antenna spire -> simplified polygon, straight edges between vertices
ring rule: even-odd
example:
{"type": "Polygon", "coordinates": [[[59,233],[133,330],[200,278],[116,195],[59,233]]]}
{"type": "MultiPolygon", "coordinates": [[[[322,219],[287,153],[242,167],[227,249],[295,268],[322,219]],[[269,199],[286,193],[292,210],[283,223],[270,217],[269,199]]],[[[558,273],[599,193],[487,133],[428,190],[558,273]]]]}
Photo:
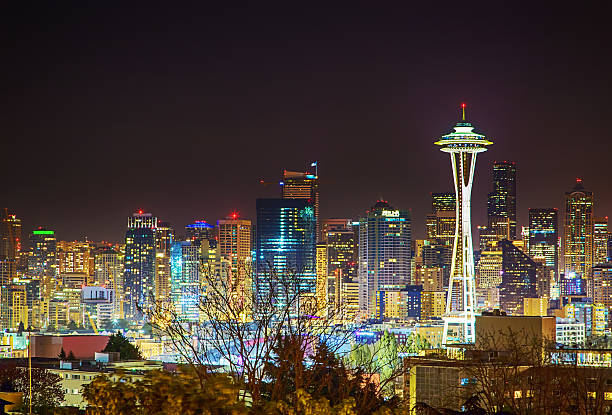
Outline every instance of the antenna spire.
{"type": "Polygon", "coordinates": [[[462,112],[462,121],[465,121],[465,112],[466,104],[464,103],[461,104],[462,112]]]}

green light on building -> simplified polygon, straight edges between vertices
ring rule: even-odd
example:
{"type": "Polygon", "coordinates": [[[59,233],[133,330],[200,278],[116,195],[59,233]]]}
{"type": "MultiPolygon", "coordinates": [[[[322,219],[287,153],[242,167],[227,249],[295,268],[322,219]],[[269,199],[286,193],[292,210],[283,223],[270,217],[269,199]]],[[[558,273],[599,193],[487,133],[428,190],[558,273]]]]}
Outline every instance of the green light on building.
{"type": "Polygon", "coordinates": [[[33,230],[33,235],[54,235],[54,231],[50,230],[35,230],[34,232],[33,230]]]}

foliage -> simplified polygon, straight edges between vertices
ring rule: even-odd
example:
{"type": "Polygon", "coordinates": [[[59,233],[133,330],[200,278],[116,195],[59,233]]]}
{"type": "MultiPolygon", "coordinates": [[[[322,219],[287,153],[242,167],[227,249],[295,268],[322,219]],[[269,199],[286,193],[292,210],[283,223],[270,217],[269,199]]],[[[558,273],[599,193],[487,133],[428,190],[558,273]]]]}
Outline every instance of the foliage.
{"type": "Polygon", "coordinates": [[[72,320],[70,320],[67,326],[67,329],[70,330],[76,330],[78,329],[78,325],[72,320]]]}
{"type": "Polygon", "coordinates": [[[121,360],[137,360],[141,359],[140,351],[137,346],[132,345],[126,337],[118,330],[116,333],[110,336],[106,347],[101,351],[106,352],[119,352],[121,360]]]}
{"type": "Polygon", "coordinates": [[[66,354],[64,349],[62,346],[60,353],[58,354],[58,358],[62,360],[66,360],[67,355],[66,354]]]}
{"type": "Polygon", "coordinates": [[[126,415],[154,414],[187,415],[205,414],[209,415],[224,414],[247,414],[244,403],[238,400],[238,386],[232,383],[229,377],[222,375],[215,375],[203,373],[205,381],[203,386],[200,385],[198,374],[188,367],[182,367],[180,372],[175,374],[158,370],[147,372],[142,379],[136,380],[122,373],[115,382],[105,375],[97,376],[90,384],[84,387],[83,396],[89,404],[88,414],[95,415],[109,414],[126,415]]]}
{"type": "Polygon", "coordinates": [[[145,323],[141,328],[143,334],[148,335],[152,335],[153,331],[153,326],[149,323],[145,323]]]}
{"type": "Polygon", "coordinates": [[[240,399],[251,404],[251,410],[270,409],[270,405],[278,410],[276,403],[284,402],[296,409],[299,390],[311,397],[313,402],[326,399],[332,409],[348,399],[353,399],[355,414],[369,414],[381,408],[393,408],[397,402],[390,399],[394,392],[390,386],[400,368],[396,339],[388,333],[377,348],[362,348],[352,354],[361,353],[358,364],[339,359],[336,355],[343,346],[349,343],[357,328],[347,328],[337,323],[343,311],[324,300],[305,291],[298,271],[288,269],[279,275],[272,264],[254,276],[247,261],[225,279],[206,268],[201,275],[202,287],[197,288],[199,322],[190,321],[164,298],[151,298],[152,307],[142,311],[153,326],[153,333],[162,336],[172,342],[172,351],[194,370],[202,387],[209,380],[196,368],[223,366],[221,370],[232,377],[233,384],[240,385],[239,394],[240,399]],[[381,386],[389,391],[385,397],[381,393],[381,386]],[[380,373],[384,375],[384,385],[380,383],[380,373]],[[251,285],[255,289],[255,293],[250,292],[251,285]]]}
{"type": "Polygon", "coordinates": [[[328,400],[324,398],[315,399],[308,393],[300,389],[293,394],[292,404],[282,401],[276,403],[276,412],[280,415],[356,415],[354,408],[355,404],[353,399],[348,399],[336,405],[332,406],[328,400]]]}
{"type": "Polygon", "coordinates": [[[332,407],[345,406],[350,401],[355,414],[369,414],[378,409],[385,407],[394,408],[395,401],[386,401],[368,375],[360,369],[351,369],[322,343],[318,345],[314,354],[309,356],[308,349],[308,343],[303,336],[293,336],[281,337],[275,346],[273,356],[270,361],[266,363],[264,371],[266,376],[262,395],[271,402],[285,402],[290,408],[299,406],[301,398],[306,394],[312,399],[311,404],[322,405],[323,400],[332,407]]]}
{"type": "Polygon", "coordinates": [[[68,353],[67,360],[76,360],[75,356],[72,350],[68,353]]]}
{"type": "Polygon", "coordinates": [[[385,331],[379,340],[372,344],[354,344],[346,360],[350,366],[372,376],[378,374],[381,391],[387,396],[390,397],[394,396],[393,383],[395,379],[403,370],[399,356],[399,346],[395,337],[392,333],[385,331]]]}
{"type": "Polygon", "coordinates": [[[413,355],[417,355],[423,350],[432,348],[432,346],[427,339],[423,336],[413,331],[408,337],[404,345],[399,345],[398,350],[401,352],[407,353],[413,355]]]}
{"type": "MultiPolygon", "coordinates": [[[[32,371],[32,406],[35,413],[40,414],[48,414],[64,400],[64,393],[61,384],[61,378],[57,375],[45,369],[35,368],[32,371]]],[[[29,403],[29,376],[27,368],[15,367],[5,367],[0,369],[0,385],[2,390],[18,392],[23,392],[23,403],[29,403]]]]}
{"type": "Polygon", "coordinates": [[[20,335],[25,331],[25,327],[23,322],[20,322],[18,326],[18,334],[20,335]]]}

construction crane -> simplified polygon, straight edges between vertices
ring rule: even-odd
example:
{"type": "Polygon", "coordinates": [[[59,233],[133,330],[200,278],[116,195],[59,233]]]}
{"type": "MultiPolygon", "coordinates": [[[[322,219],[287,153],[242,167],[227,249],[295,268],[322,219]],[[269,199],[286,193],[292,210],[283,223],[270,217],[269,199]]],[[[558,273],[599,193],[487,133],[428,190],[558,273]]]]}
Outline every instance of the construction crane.
{"type": "Polygon", "coordinates": [[[91,325],[93,329],[95,334],[98,335],[99,333],[99,332],[95,323],[95,322],[89,312],[86,311],[86,313],[88,317],[90,324],[91,325]]]}

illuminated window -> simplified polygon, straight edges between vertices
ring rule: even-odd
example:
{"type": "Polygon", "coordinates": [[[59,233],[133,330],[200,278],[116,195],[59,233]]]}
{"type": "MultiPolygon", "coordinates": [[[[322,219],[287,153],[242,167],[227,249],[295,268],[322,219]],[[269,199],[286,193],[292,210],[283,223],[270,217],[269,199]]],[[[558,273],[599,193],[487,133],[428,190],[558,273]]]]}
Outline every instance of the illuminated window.
{"type": "Polygon", "coordinates": [[[522,396],[522,391],[520,390],[516,390],[518,391],[514,391],[514,398],[516,399],[520,399],[522,396]]]}

